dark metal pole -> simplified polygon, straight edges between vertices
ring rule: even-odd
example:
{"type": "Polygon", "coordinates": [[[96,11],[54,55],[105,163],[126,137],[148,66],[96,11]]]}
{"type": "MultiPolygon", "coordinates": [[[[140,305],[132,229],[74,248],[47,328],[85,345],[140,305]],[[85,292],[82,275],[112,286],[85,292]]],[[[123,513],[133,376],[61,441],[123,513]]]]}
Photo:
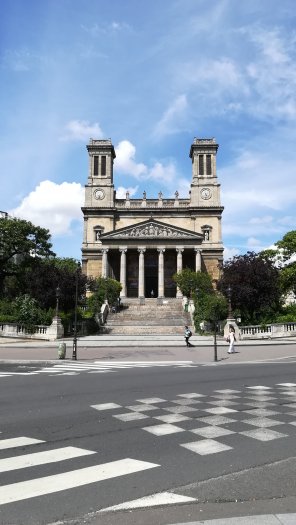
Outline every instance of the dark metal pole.
{"type": "Polygon", "coordinates": [[[214,324],[214,360],[216,363],[217,359],[217,323],[215,319],[214,324]]]}
{"type": "Polygon", "coordinates": [[[60,289],[59,285],[56,289],[56,317],[58,317],[59,307],[60,290],[60,289]]]}
{"type": "Polygon", "coordinates": [[[232,290],[230,285],[229,285],[227,290],[228,300],[228,318],[231,319],[232,319],[233,315],[232,311],[231,298],[232,290]]]}
{"type": "Polygon", "coordinates": [[[74,322],[74,326],[73,343],[73,347],[72,360],[77,360],[77,315],[78,295],[78,279],[80,267],[80,263],[76,269],[75,278],[75,301],[74,322]]]}

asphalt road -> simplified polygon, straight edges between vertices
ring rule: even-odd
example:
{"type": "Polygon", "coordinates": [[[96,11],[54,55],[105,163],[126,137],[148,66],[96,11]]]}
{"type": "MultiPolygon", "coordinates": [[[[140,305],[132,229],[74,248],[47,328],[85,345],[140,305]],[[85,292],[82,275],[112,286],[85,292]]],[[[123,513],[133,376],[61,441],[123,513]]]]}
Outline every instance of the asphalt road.
{"type": "Polygon", "coordinates": [[[93,364],[66,363],[56,366],[41,367],[34,365],[0,364],[0,476],[0,521],[2,525],[34,525],[58,523],[143,524],[164,524],[275,511],[296,512],[295,453],[296,423],[296,363],[286,362],[229,365],[216,364],[189,366],[176,365],[121,368],[117,367],[97,367],[93,364]],[[164,504],[155,508],[151,506],[152,500],[139,504],[147,509],[130,511],[128,503],[123,510],[100,512],[104,509],[156,494],[154,501],[164,504]],[[167,506],[170,497],[174,505],[167,506]]]}

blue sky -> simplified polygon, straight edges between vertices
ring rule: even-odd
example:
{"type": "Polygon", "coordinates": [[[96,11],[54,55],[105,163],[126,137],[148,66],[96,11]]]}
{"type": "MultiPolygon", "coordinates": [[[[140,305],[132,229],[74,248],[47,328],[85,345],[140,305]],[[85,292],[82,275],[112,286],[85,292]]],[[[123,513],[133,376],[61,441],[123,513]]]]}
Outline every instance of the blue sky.
{"type": "Polygon", "coordinates": [[[217,161],[223,206],[223,236],[226,258],[250,250],[257,251],[270,246],[288,231],[295,229],[296,203],[296,67],[296,13],[294,0],[167,0],[147,2],[143,0],[11,0],[0,5],[0,135],[0,166],[1,180],[0,209],[29,220],[50,230],[56,255],[79,258],[82,239],[82,204],[88,169],[87,144],[90,138],[111,138],[117,153],[114,182],[119,197],[128,189],[133,197],[141,196],[144,190],[151,199],[161,190],[167,199],[178,189],[181,196],[187,196],[191,179],[191,162],[188,155],[193,138],[215,137],[220,146],[217,161]]]}

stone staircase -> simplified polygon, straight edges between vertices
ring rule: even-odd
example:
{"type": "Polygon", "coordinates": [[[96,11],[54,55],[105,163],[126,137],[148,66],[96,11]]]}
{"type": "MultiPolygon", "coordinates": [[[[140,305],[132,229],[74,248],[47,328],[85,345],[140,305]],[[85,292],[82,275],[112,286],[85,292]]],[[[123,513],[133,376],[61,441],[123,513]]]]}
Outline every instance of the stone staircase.
{"type": "Polygon", "coordinates": [[[156,298],[145,299],[145,304],[140,304],[138,299],[125,299],[120,312],[108,314],[107,321],[104,328],[104,332],[114,335],[183,335],[184,331],[184,325],[190,326],[193,333],[195,333],[191,324],[191,318],[189,314],[183,310],[181,299],[165,299],[161,305],[156,298]]]}

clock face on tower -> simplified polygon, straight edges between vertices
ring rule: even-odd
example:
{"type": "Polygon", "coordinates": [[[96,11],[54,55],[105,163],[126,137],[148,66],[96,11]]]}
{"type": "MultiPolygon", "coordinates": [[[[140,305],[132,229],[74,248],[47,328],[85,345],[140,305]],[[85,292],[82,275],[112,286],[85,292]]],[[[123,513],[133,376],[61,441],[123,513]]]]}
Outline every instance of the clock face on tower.
{"type": "Polygon", "coordinates": [[[209,189],[211,188],[202,188],[200,194],[201,194],[201,198],[207,200],[211,198],[212,194],[211,190],[209,189]]]}
{"type": "Polygon", "coordinates": [[[98,200],[100,200],[104,199],[105,195],[105,193],[103,189],[99,188],[94,191],[94,198],[98,200]]]}

